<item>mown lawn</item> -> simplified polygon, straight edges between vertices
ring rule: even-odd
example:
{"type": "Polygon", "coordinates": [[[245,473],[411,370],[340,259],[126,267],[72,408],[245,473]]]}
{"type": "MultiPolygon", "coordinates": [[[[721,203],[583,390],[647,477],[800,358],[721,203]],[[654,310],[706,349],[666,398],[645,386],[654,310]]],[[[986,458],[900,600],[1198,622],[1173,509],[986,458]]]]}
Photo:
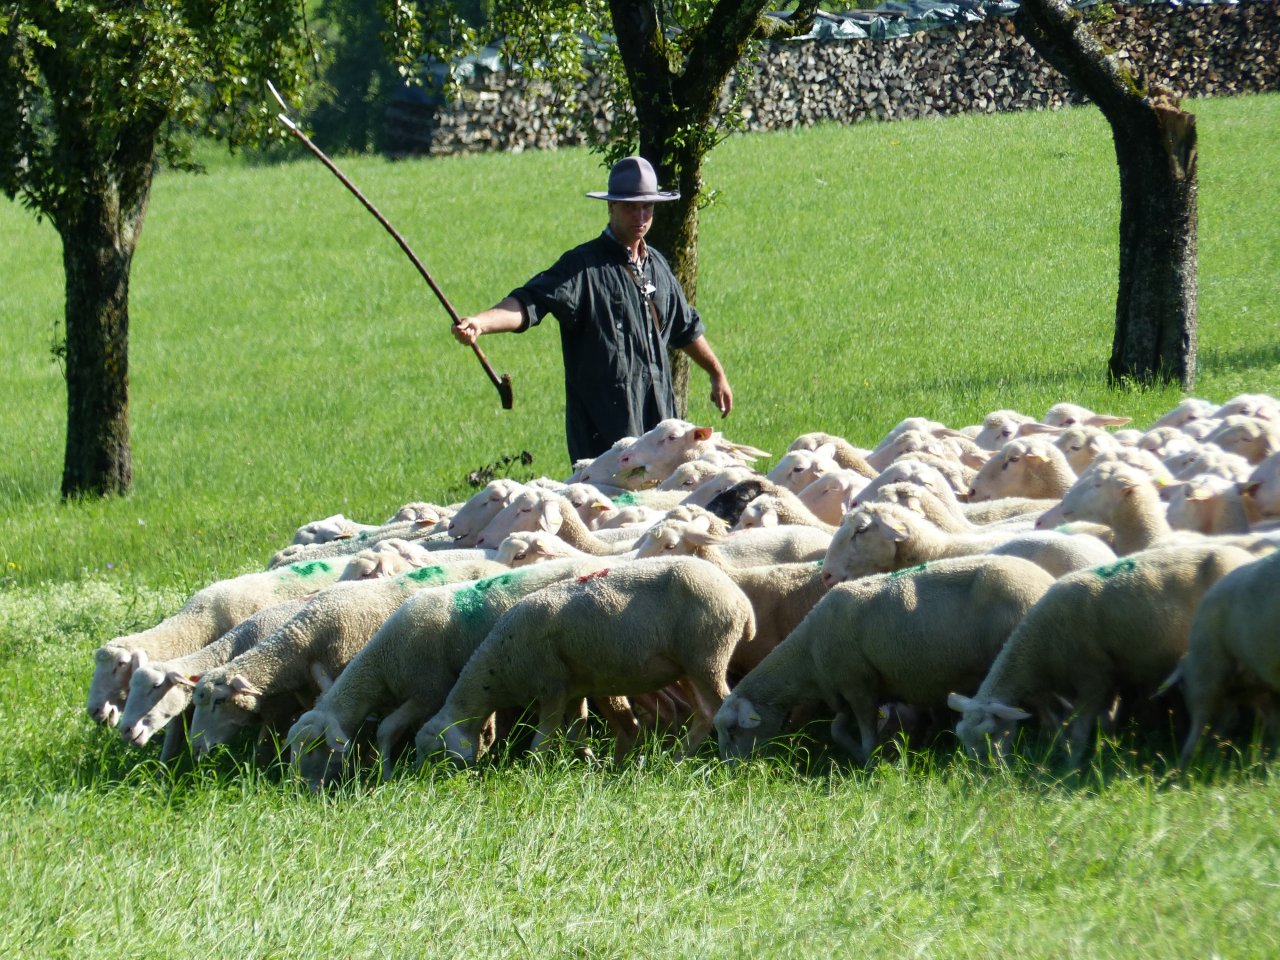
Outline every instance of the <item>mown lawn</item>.
{"type": "MultiPolygon", "coordinates": [[[[492,364],[514,378],[517,408],[505,413],[473,357],[448,336],[447,318],[390,238],[315,160],[257,167],[216,158],[207,177],[165,174],[158,180],[131,285],[134,494],[101,504],[58,502],[65,400],[50,349],[62,311],[59,242],[16,203],[0,206],[0,344],[10,373],[0,380],[0,710],[0,845],[0,956],[654,956],[1275,957],[1279,833],[1273,763],[1247,746],[1174,783],[1159,742],[1105,744],[1100,761],[1078,778],[1065,777],[1038,743],[1012,771],[989,771],[940,748],[859,770],[817,754],[770,757],[733,772],[709,750],[682,765],[651,753],[643,767],[603,772],[566,759],[508,761],[462,776],[440,769],[314,798],[242,749],[171,771],[90,723],[82,708],[94,648],[114,636],[156,622],[207,582],[259,568],[301,522],[338,512],[375,523],[409,500],[455,501],[469,495],[466,473],[527,449],[535,461],[513,475],[565,475],[561,373],[554,330],[482,341],[492,364]]],[[[1096,110],[837,127],[737,138],[716,150],[706,173],[724,200],[703,213],[699,304],[738,398],[725,433],[779,455],[799,432],[827,430],[868,446],[905,415],[926,415],[962,426],[999,407],[1037,414],[1065,399],[1148,423],[1182,397],[1175,389],[1114,393],[1103,382],[1114,317],[1117,193],[1111,135],[1096,110]]],[[[581,196],[604,181],[596,156],[572,151],[401,162],[343,157],[342,166],[409,239],[460,311],[481,309],[602,225],[603,207],[581,196]]],[[[1196,102],[1200,137],[1200,396],[1219,401],[1243,391],[1280,393],[1279,95],[1196,102]]],[[[705,380],[695,370],[690,417],[711,422],[705,380]]]]}

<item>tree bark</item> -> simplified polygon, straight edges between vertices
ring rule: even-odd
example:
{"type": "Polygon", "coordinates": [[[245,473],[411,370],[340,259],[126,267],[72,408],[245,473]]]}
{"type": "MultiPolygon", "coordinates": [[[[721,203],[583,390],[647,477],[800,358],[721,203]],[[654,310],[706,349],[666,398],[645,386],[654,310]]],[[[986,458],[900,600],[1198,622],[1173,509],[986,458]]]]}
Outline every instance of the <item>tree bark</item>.
{"type": "Polygon", "coordinates": [[[62,230],[65,289],[67,420],[62,496],[125,494],[132,484],[128,375],[128,281],[134,246],[116,234],[102,197],[95,197],[62,230]]]}
{"type": "Polygon", "coordinates": [[[1196,355],[1197,261],[1197,156],[1195,116],[1182,110],[1170,91],[1147,85],[1118,64],[1092,35],[1080,14],[1067,8],[1060,0],[1024,0],[1014,20],[1035,50],[1097,105],[1111,126],[1120,176],[1119,270],[1115,331],[1107,378],[1114,384],[1176,382],[1186,391],[1194,387],[1196,355]]]}

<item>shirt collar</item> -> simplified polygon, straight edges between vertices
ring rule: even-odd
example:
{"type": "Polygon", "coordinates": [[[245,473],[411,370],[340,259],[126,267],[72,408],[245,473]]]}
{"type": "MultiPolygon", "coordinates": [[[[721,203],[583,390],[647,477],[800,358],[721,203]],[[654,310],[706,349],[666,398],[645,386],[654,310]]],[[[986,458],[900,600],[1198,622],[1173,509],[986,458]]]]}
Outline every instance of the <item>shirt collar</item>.
{"type": "MultiPolygon", "coordinates": [[[[605,226],[604,233],[610,240],[618,246],[623,254],[629,262],[633,262],[630,257],[630,250],[616,236],[613,232],[610,225],[605,226]]],[[[639,255],[638,266],[643,267],[646,265],[648,258],[648,249],[644,238],[641,238],[639,245],[639,255]]]]}

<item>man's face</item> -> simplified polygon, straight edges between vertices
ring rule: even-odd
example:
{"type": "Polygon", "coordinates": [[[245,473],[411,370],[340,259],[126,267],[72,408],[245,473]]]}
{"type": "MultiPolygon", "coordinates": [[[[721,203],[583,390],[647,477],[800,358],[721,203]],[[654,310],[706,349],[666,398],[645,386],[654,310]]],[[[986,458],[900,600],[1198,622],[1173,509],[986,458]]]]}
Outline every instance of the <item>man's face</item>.
{"type": "Polygon", "coordinates": [[[615,236],[624,243],[633,244],[643,238],[648,231],[652,222],[654,206],[652,202],[620,202],[614,201],[609,203],[610,227],[615,236]]]}

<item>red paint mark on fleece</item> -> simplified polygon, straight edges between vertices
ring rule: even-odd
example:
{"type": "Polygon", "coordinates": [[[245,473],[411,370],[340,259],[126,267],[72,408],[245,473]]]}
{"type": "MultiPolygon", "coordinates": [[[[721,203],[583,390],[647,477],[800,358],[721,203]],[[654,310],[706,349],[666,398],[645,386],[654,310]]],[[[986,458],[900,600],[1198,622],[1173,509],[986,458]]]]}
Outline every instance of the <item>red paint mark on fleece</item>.
{"type": "Polygon", "coordinates": [[[578,583],[586,583],[592,580],[601,579],[605,577],[609,574],[609,568],[605,568],[576,578],[578,583]]]}

